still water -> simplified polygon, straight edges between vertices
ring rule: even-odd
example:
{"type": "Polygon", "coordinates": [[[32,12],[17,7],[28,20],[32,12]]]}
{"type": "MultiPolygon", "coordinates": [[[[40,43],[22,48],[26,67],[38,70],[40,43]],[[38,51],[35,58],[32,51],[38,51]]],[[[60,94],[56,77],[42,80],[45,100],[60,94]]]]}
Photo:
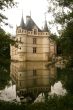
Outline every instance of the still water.
{"type": "Polygon", "coordinates": [[[54,65],[47,66],[48,62],[12,62],[10,65],[10,71],[9,71],[5,69],[3,69],[3,72],[0,72],[0,100],[16,102],[39,102],[44,101],[46,92],[49,95],[53,95],[54,93],[58,95],[65,95],[67,92],[65,88],[64,89],[62,81],[58,78],[57,70],[58,71],[56,66],[54,65]]]}

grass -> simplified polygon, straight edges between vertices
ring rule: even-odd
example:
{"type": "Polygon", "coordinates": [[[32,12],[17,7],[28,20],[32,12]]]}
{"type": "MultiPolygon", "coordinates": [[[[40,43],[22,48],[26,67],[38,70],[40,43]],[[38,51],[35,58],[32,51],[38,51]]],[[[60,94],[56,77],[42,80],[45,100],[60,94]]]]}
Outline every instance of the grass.
{"type": "Polygon", "coordinates": [[[73,96],[71,95],[65,95],[67,96],[63,96],[57,97],[59,96],[50,97],[47,101],[43,103],[39,103],[27,104],[17,104],[8,102],[0,101],[0,110],[73,110],[73,96]]]}

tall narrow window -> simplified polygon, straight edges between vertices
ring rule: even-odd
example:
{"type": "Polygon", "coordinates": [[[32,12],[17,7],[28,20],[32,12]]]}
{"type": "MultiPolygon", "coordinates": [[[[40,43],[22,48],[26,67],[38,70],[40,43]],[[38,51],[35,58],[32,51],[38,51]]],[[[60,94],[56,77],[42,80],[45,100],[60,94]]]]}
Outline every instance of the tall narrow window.
{"type": "Polygon", "coordinates": [[[33,44],[36,44],[36,38],[33,38],[33,44]]]}
{"type": "Polygon", "coordinates": [[[33,76],[36,76],[36,70],[34,68],[33,72],[33,76]]]}
{"type": "Polygon", "coordinates": [[[20,38],[20,43],[21,41],[21,36],[20,38]]]}
{"type": "Polygon", "coordinates": [[[33,53],[36,53],[36,47],[33,47],[33,53]]]}

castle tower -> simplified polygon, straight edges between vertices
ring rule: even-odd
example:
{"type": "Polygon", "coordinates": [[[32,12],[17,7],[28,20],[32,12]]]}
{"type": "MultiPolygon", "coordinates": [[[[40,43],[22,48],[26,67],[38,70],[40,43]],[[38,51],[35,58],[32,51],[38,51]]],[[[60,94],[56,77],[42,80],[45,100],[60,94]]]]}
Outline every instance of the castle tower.
{"type": "Polygon", "coordinates": [[[16,44],[17,45],[11,46],[11,58],[12,60],[25,61],[48,61],[51,56],[52,58],[52,55],[56,53],[55,45],[56,45],[54,41],[50,38],[50,32],[49,32],[46,19],[45,18],[45,22],[44,29],[42,30],[39,28],[31,17],[32,16],[26,16],[26,23],[24,23],[23,14],[22,12],[22,16],[20,26],[17,27],[16,31],[16,35],[15,40],[18,41],[16,44]]]}

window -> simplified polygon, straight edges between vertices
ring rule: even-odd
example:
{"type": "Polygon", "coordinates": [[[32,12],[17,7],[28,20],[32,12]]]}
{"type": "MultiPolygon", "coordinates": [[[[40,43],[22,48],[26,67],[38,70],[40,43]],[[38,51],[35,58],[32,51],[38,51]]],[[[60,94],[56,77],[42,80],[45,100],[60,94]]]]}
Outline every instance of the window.
{"type": "Polygon", "coordinates": [[[22,34],[24,31],[25,30],[22,30],[22,34]]]}
{"type": "Polygon", "coordinates": [[[21,80],[20,82],[20,87],[21,85],[21,80]]]}
{"type": "Polygon", "coordinates": [[[21,41],[21,36],[20,38],[20,43],[21,41]]]}
{"type": "Polygon", "coordinates": [[[36,76],[36,70],[34,68],[33,72],[33,76],[36,76]]]}
{"type": "Polygon", "coordinates": [[[34,30],[34,34],[37,34],[37,30],[35,28],[34,30]]]}
{"type": "Polygon", "coordinates": [[[33,44],[36,44],[36,38],[33,38],[33,44]]]}
{"type": "Polygon", "coordinates": [[[33,47],[33,53],[36,53],[36,47],[33,47]]]}
{"type": "Polygon", "coordinates": [[[19,28],[18,33],[21,33],[21,29],[20,30],[19,28]]]}

